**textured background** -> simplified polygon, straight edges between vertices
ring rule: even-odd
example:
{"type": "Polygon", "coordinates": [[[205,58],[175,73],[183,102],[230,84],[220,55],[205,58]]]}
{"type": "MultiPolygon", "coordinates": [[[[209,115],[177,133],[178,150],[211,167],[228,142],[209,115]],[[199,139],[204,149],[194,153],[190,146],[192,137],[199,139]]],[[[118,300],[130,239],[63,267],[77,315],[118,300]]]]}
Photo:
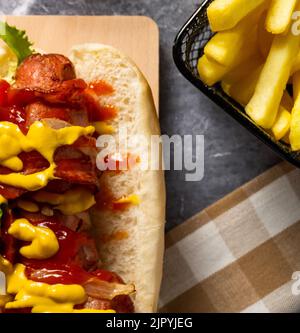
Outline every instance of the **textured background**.
{"type": "Polygon", "coordinates": [[[160,103],[161,125],[163,134],[197,135],[201,134],[205,136],[205,177],[201,182],[193,183],[185,182],[184,172],[174,171],[167,172],[166,177],[168,194],[167,217],[167,230],[177,225],[270,167],[277,163],[280,159],[261,143],[193,87],[179,74],[172,60],[172,44],[177,32],[196,9],[201,1],[183,0],[34,0],[0,0],[0,10],[6,14],[12,14],[21,15],[25,14],[80,15],[144,15],[152,17],[159,25],[161,36],[160,48],[161,64],[160,72],[161,78],[160,103]]]}

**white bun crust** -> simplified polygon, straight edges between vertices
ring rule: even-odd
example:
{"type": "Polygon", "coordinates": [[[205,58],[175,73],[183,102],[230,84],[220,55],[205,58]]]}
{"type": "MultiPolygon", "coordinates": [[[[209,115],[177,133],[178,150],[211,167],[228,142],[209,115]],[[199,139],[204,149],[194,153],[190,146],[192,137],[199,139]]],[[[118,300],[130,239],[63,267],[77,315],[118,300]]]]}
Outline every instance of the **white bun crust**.
{"type": "MultiPolygon", "coordinates": [[[[137,166],[127,171],[119,173],[105,172],[100,179],[100,186],[111,189],[113,195],[118,198],[135,194],[140,198],[140,204],[123,211],[93,210],[92,218],[99,251],[104,267],[118,273],[125,281],[135,283],[136,291],[134,298],[136,312],[153,312],[157,311],[157,305],[162,273],[164,241],[165,207],[165,188],[163,171],[143,171],[137,166]],[[119,234],[128,234],[123,239],[109,236],[119,234]]],[[[126,127],[128,137],[135,135],[144,135],[148,142],[137,142],[135,146],[131,147],[129,152],[134,155],[140,155],[149,151],[150,135],[160,135],[159,125],[150,88],[145,78],[135,64],[127,57],[112,47],[99,44],[85,44],[73,47],[70,58],[74,64],[78,77],[90,82],[97,80],[103,80],[112,85],[115,91],[113,95],[99,97],[101,102],[115,106],[118,111],[117,117],[110,123],[117,131],[114,135],[118,142],[118,129],[126,127]]]]}

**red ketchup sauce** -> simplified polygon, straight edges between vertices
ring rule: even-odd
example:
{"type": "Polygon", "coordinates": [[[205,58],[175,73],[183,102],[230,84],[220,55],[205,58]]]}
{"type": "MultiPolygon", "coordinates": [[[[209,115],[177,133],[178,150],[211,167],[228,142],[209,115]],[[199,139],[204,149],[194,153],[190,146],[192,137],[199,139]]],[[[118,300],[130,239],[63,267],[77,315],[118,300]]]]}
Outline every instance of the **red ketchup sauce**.
{"type": "MultiPolygon", "coordinates": [[[[77,255],[81,247],[87,243],[92,240],[88,235],[82,232],[76,232],[62,225],[59,220],[54,217],[49,217],[44,221],[29,221],[34,225],[42,227],[46,227],[52,230],[55,234],[58,240],[59,244],[59,251],[52,257],[48,259],[43,260],[29,259],[20,256],[19,261],[27,265],[38,268],[43,267],[44,269],[48,265],[56,264],[61,265],[75,264],[79,263],[78,260],[77,255]]],[[[26,242],[21,242],[21,246],[23,244],[26,242]]]]}
{"type": "Polygon", "coordinates": [[[128,153],[128,154],[119,156],[118,154],[108,155],[104,157],[103,161],[107,167],[106,171],[110,171],[118,173],[129,170],[133,167],[141,162],[141,160],[139,156],[128,153]]]}
{"type": "Polygon", "coordinates": [[[110,105],[100,105],[97,99],[98,96],[110,95],[114,93],[114,88],[103,80],[99,80],[97,81],[91,82],[86,90],[87,97],[85,102],[88,106],[89,111],[90,109],[89,115],[90,121],[94,122],[99,121],[105,121],[113,119],[117,116],[117,110],[114,106],[110,105]]]}
{"type": "Polygon", "coordinates": [[[109,95],[113,94],[115,90],[114,89],[111,85],[102,80],[98,80],[98,81],[91,82],[89,85],[89,89],[90,89],[95,92],[98,96],[101,95],[109,95]]]}

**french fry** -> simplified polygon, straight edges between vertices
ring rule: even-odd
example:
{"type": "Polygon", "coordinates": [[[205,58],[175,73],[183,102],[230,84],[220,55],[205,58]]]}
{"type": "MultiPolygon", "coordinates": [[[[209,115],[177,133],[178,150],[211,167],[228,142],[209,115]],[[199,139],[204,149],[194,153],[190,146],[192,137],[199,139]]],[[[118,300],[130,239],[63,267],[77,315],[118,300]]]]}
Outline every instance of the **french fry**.
{"type": "Polygon", "coordinates": [[[264,12],[261,16],[258,25],[258,43],[260,52],[264,60],[265,59],[266,59],[269,53],[272,43],[273,39],[273,35],[266,30],[265,25],[266,18],[267,12],[264,12]]]}
{"type": "Polygon", "coordinates": [[[297,72],[292,78],[293,90],[294,102],[296,102],[298,98],[298,97],[300,94],[300,81],[299,77],[300,73],[297,72]]]}
{"type": "Polygon", "coordinates": [[[295,60],[291,71],[291,75],[292,75],[298,71],[300,70],[300,53],[299,51],[298,55],[297,55],[295,60]]]}
{"type": "Polygon", "coordinates": [[[225,81],[231,85],[235,83],[240,81],[248,76],[254,71],[261,65],[263,64],[263,60],[260,54],[258,53],[254,55],[254,56],[247,59],[242,63],[229,72],[224,78],[224,82],[225,81]]]}
{"type": "MultiPolygon", "coordinates": [[[[222,87],[225,92],[239,103],[244,106],[248,103],[252,96],[255,90],[256,85],[259,78],[260,73],[262,69],[262,64],[254,71],[240,82],[236,82],[231,85],[227,81],[222,81],[222,87]]],[[[285,90],[283,95],[276,120],[271,130],[271,132],[278,141],[285,137],[288,133],[290,129],[291,115],[290,111],[292,110],[293,106],[293,100],[289,94],[285,90]]]]}
{"type": "Polygon", "coordinates": [[[289,138],[290,134],[291,114],[294,104],[294,102],[292,98],[287,91],[284,91],[284,93],[281,101],[281,105],[279,109],[279,113],[272,129],[273,136],[278,139],[276,140],[281,140],[290,145],[290,141],[289,138]],[[281,109],[288,111],[286,112],[281,113],[281,109]],[[284,131],[286,133],[283,135],[284,131]],[[288,127],[288,130],[285,129],[288,127]],[[285,123],[286,125],[283,124],[285,123]]]}
{"type": "Polygon", "coordinates": [[[221,31],[228,30],[234,27],[239,22],[249,14],[256,9],[261,5],[267,1],[265,0],[214,0],[210,5],[207,10],[208,17],[209,21],[212,31],[221,31]]]}
{"type": "Polygon", "coordinates": [[[236,57],[230,66],[225,66],[221,65],[217,62],[209,58],[205,54],[198,60],[198,70],[200,77],[206,84],[211,86],[218,82],[222,80],[226,74],[227,74],[240,64],[244,62],[254,56],[257,51],[257,31],[255,30],[250,34],[248,39],[247,48],[236,57]]]}
{"type": "Polygon", "coordinates": [[[267,17],[266,22],[266,28],[270,33],[275,34],[280,34],[286,32],[291,22],[293,12],[297,3],[297,0],[272,0],[271,4],[269,8],[267,17]]]}
{"type": "Polygon", "coordinates": [[[250,100],[253,95],[261,72],[264,65],[260,65],[246,77],[241,80],[231,85],[227,83],[226,85],[226,80],[222,81],[222,85],[223,89],[226,88],[227,92],[227,94],[237,101],[239,103],[245,107],[250,100]]]}
{"type": "Polygon", "coordinates": [[[254,94],[250,101],[246,107],[247,114],[260,126],[266,129],[271,129],[275,121],[281,99],[290,75],[292,65],[299,50],[299,36],[295,36],[290,32],[285,35],[279,35],[274,37],[271,49],[258,81],[254,94]]]}
{"type": "Polygon", "coordinates": [[[230,90],[231,90],[232,86],[231,84],[224,80],[221,82],[221,86],[224,92],[231,97],[232,97],[230,90]]]}
{"type": "Polygon", "coordinates": [[[260,7],[248,17],[244,19],[240,22],[232,29],[220,32],[214,35],[211,39],[206,45],[204,49],[204,53],[208,58],[213,60],[224,66],[232,67],[236,64],[240,56],[247,48],[251,48],[256,47],[257,37],[257,27],[258,19],[262,12],[264,8],[260,7]],[[249,40],[249,35],[251,35],[251,40],[249,40]]]}
{"type": "Polygon", "coordinates": [[[278,141],[285,137],[285,135],[289,132],[290,128],[291,120],[291,113],[287,110],[281,105],[279,108],[278,115],[274,125],[273,126],[271,130],[276,140],[278,140],[278,141]]]}
{"type": "Polygon", "coordinates": [[[299,90],[300,84],[300,72],[297,72],[293,77],[293,81],[294,93],[296,93],[297,94],[293,97],[295,98],[295,102],[294,106],[292,110],[291,118],[290,141],[291,146],[293,151],[297,151],[300,150],[300,88],[299,90]]]}
{"type": "Polygon", "coordinates": [[[229,70],[228,68],[208,59],[206,55],[204,55],[199,59],[198,64],[198,70],[201,80],[206,84],[210,86],[211,86],[220,81],[229,70]]]}

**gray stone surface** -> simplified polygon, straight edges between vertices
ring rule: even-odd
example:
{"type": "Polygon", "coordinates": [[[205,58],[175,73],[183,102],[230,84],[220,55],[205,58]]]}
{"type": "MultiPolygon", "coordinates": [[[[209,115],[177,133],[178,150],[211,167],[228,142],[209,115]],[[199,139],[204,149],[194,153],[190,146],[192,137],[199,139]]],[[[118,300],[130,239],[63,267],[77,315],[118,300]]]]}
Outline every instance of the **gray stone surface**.
{"type": "Polygon", "coordinates": [[[199,183],[189,183],[184,181],[184,173],[172,171],[166,173],[168,195],[167,214],[167,230],[172,228],[216,201],[278,162],[279,158],[259,141],[233,120],[191,85],[179,74],[172,60],[172,46],[176,33],[195,10],[201,1],[183,0],[64,0],[57,1],[49,0],[9,1],[5,0],[0,0],[0,10],[7,14],[28,14],[107,15],[146,15],[151,17],[159,24],[161,35],[160,51],[161,61],[161,90],[160,103],[162,132],[170,135],[177,134],[183,135],[190,134],[194,135],[201,134],[205,135],[205,178],[199,183]]]}

